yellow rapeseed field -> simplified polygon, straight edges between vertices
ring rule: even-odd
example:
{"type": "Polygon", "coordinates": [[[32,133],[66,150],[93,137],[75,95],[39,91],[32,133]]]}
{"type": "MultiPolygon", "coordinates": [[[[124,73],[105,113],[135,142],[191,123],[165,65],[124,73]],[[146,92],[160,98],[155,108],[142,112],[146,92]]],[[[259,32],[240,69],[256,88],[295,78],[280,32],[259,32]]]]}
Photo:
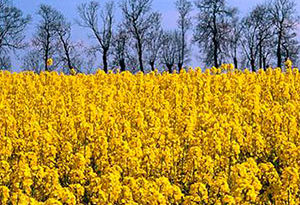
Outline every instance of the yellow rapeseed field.
{"type": "Polygon", "coordinates": [[[16,73],[0,72],[0,204],[24,205],[31,204],[69,204],[137,205],[166,204],[197,204],[208,205],[257,204],[300,205],[300,75],[298,69],[294,69],[288,64],[285,73],[278,69],[260,70],[256,73],[233,70],[231,65],[222,65],[227,71],[215,67],[202,73],[199,69],[173,74],[152,72],[148,74],[139,73],[135,75],[128,72],[109,74],[99,71],[93,75],[65,75],[54,72],[44,72],[38,75],[31,72],[16,73]]]}

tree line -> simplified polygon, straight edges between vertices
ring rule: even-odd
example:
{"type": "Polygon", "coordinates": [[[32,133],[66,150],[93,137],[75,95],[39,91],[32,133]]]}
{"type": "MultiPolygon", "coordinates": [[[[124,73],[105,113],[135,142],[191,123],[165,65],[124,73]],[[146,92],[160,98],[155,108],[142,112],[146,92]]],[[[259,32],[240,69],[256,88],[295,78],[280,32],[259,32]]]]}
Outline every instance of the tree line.
{"type": "Polygon", "coordinates": [[[42,3],[34,17],[26,16],[8,0],[0,0],[0,69],[11,69],[11,57],[19,50],[25,50],[22,59],[22,70],[32,70],[36,72],[58,70],[69,73],[72,68],[79,72],[92,73],[97,59],[101,55],[101,67],[106,72],[118,68],[122,71],[126,70],[147,72],[153,71],[157,68],[164,69],[170,72],[179,71],[189,66],[192,45],[197,45],[199,49],[199,60],[207,66],[219,66],[223,63],[233,63],[236,68],[250,67],[254,72],[259,68],[265,69],[270,66],[282,67],[285,60],[289,58],[297,63],[300,49],[299,42],[297,38],[297,27],[300,21],[296,9],[296,2],[292,0],[270,0],[257,5],[244,16],[240,17],[237,8],[229,6],[225,0],[177,0],[173,2],[178,14],[177,29],[167,30],[162,27],[162,14],[152,9],[152,0],[130,0],[108,1],[102,4],[98,1],[91,1],[78,5],[76,22],[72,22],[65,17],[63,13],[48,5],[42,3]],[[88,36],[91,42],[76,41],[72,39],[72,23],[79,25],[88,36]],[[26,41],[25,32],[33,17],[39,19],[31,39],[26,41]],[[115,13],[118,8],[122,14],[122,20],[117,22],[115,13]],[[46,61],[51,58],[55,64],[49,65],[46,61]]]}

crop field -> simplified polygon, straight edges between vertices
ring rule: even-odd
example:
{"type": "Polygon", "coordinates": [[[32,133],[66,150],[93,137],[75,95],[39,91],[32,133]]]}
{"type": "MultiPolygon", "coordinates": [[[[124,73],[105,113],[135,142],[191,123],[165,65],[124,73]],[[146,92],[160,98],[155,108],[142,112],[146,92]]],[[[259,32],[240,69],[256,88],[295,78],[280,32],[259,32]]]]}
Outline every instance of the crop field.
{"type": "Polygon", "coordinates": [[[38,74],[31,72],[11,73],[6,71],[0,73],[0,204],[24,205],[31,204],[61,205],[92,204],[124,205],[173,204],[191,205],[195,204],[208,205],[259,204],[300,205],[300,76],[298,68],[293,69],[288,65],[284,73],[280,68],[263,70],[255,72],[232,70],[232,65],[223,65],[226,71],[214,68],[202,72],[198,69],[185,71],[175,74],[153,72],[148,74],[127,72],[106,74],[102,71],[89,75],[82,74],[66,75],[55,72],[42,72],[38,74]]]}

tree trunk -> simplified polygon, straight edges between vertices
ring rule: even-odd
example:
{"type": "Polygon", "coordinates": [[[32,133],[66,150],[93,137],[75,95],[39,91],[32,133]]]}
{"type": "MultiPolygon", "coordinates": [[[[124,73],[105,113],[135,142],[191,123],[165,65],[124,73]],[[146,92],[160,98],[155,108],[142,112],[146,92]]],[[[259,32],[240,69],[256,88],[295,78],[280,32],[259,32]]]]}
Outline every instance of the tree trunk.
{"type": "Polygon", "coordinates": [[[181,62],[178,63],[178,67],[179,73],[183,68],[183,63],[181,62]]]}
{"type": "Polygon", "coordinates": [[[70,55],[68,51],[67,47],[65,47],[65,52],[67,60],[68,67],[70,71],[71,71],[71,70],[73,67],[71,62],[70,55]]]}
{"type": "Polygon", "coordinates": [[[290,59],[290,53],[288,49],[286,49],[286,57],[287,59],[285,60],[290,59]]]}
{"type": "Polygon", "coordinates": [[[213,34],[212,38],[213,42],[213,55],[214,61],[214,65],[217,69],[219,67],[218,60],[218,43],[217,36],[218,32],[217,28],[218,29],[216,21],[217,19],[216,14],[214,11],[213,18],[213,22],[214,26],[213,30],[213,34]]]}
{"type": "Polygon", "coordinates": [[[46,31],[47,33],[46,41],[45,56],[45,60],[44,58],[45,64],[45,71],[49,71],[48,64],[49,53],[50,41],[50,35],[48,30],[46,31]]]}
{"type": "Polygon", "coordinates": [[[72,67],[73,69],[69,55],[67,55],[68,66],[70,71],[71,71],[72,67]]]}
{"type": "Polygon", "coordinates": [[[171,73],[173,72],[172,66],[173,68],[173,64],[166,64],[166,65],[170,74],[171,73]]]}
{"type": "Polygon", "coordinates": [[[179,73],[183,68],[183,63],[185,59],[185,32],[184,23],[182,23],[182,27],[181,30],[182,34],[181,39],[182,43],[181,41],[182,45],[181,50],[181,59],[178,64],[179,73]]]}
{"type": "Polygon", "coordinates": [[[137,45],[138,43],[137,47],[138,45],[138,56],[139,64],[141,72],[145,73],[144,72],[143,63],[143,59],[142,46],[141,41],[138,39],[137,45]]]}
{"type": "Polygon", "coordinates": [[[214,47],[213,50],[214,64],[214,65],[217,69],[219,67],[218,62],[218,44],[215,36],[214,35],[213,40],[214,47]]]}
{"type": "Polygon", "coordinates": [[[282,33],[280,30],[278,38],[277,51],[277,67],[280,67],[280,69],[282,64],[281,51],[281,45],[282,37],[282,33]]]}
{"type": "Polygon", "coordinates": [[[47,63],[48,59],[48,55],[46,53],[45,58],[45,63],[44,61],[45,65],[45,71],[48,71],[49,70],[48,67],[47,63]]]}
{"type": "Polygon", "coordinates": [[[49,50],[47,47],[45,50],[45,57],[44,61],[45,65],[45,71],[49,71],[48,64],[49,53],[48,55],[49,50]]]}
{"type": "Polygon", "coordinates": [[[103,53],[102,57],[103,61],[103,65],[104,67],[103,68],[105,73],[108,73],[108,69],[107,56],[108,49],[103,49],[103,53]]]}
{"type": "Polygon", "coordinates": [[[262,45],[259,45],[259,68],[263,68],[263,60],[262,49],[262,45]]]}
{"type": "Polygon", "coordinates": [[[121,72],[124,72],[126,70],[125,61],[124,59],[120,59],[119,61],[120,69],[121,67],[121,72]]]}
{"type": "Polygon", "coordinates": [[[263,60],[263,67],[266,72],[267,67],[266,62],[266,57],[264,55],[263,60]]]}
{"type": "Polygon", "coordinates": [[[250,64],[251,62],[251,68],[253,72],[256,72],[255,63],[255,59],[251,59],[250,64]]]}
{"type": "Polygon", "coordinates": [[[151,70],[154,71],[155,71],[154,62],[155,61],[150,61],[149,63],[151,67],[151,70]]]}
{"type": "Polygon", "coordinates": [[[233,58],[235,69],[238,69],[238,64],[237,57],[235,57],[233,58]]]}
{"type": "Polygon", "coordinates": [[[69,70],[70,70],[70,72],[73,67],[72,65],[69,51],[68,46],[62,35],[59,35],[61,42],[62,42],[65,53],[68,66],[69,70]]]}

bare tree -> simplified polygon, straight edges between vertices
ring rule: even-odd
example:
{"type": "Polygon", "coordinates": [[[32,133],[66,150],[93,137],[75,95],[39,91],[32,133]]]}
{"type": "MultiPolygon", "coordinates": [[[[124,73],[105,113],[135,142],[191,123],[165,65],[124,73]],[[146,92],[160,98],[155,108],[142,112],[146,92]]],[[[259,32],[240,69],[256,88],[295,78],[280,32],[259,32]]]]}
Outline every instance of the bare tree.
{"type": "Polygon", "coordinates": [[[145,54],[147,61],[148,62],[150,66],[152,71],[156,70],[155,69],[155,64],[157,60],[161,50],[162,44],[163,31],[161,27],[161,15],[155,15],[156,19],[153,19],[153,23],[152,27],[146,35],[146,39],[145,54]]]}
{"type": "Polygon", "coordinates": [[[238,69],[238,60],[240,47],[240,43],[242,32],[242,25],[237,16],[235,16],[232,20],[230,30],[228,34],[228,39],[226,39],[226,43],[228,43],[228,45],[226,47],[227,51],[226,52],[228,56],[233,63],[236,69],[237,67],[238,69]]]}
{"type": "Polygon", "coordinates": [[[30,20],[30,16],[23,16],[23,15],[22,11],[15,7],[11,5],[9,5],[8,1],[4,0],[0,0],[0,52],[23,48],[24,46],[24,37],[25,39],[24,31],[26,27],[30,20]]]}
{"type": "Polygon", "coordinates": [[[50,6],[48,5],[41,5],[37,14],[42,18],[37,26],[37,31],[35,36],[33,40],[32,39],[33,45],[38,51],[39,51],[42,56],[43,60],[44,68],[45,71],[50,71],[52,67],[53,69],[55,66],[50,67],[47,63],[48,59],[52,58],[58,60],[54,62],[58,65],[59,63],[57,54],[59,49],[59,44],[57,40],[57,32],[59,25],[60,19],[62,19],[63,18],[59,12],[50,6]]]}
{"type": "Polygon", "coordinates": [[[296,5],[295,1],[291,0],[272,0],[270,5],[273,5],[271,9],[271,13],[274,26],[275,24],[276,46],[277,50],[276,52],[277,62],[277,66],[280,67],[282,66],[282,58],[284,46],[284,41],[288,38],[295,38],[295,36],[291,35],[290,34],[294,32],[296,29],[296,27],[299,22],[299,18],[296,14],[296,5]]]}
{"type": "Polygon", "coordinates": [[[175,65],[176,55],[180,49],[181,48],[177,46],[176,41],[179,40],[180,36],[179,32],[177,31],[165,31],[163,37],[163,43],[161,56],[161,60],[163,64],[167,67],[169,73],[172,73],[174,65],[175,65]]]}
{"type": "Polygon", "coordinates": [[[26,27],[30,20],[30,16],[24,16],[21,10],[13,6],[6,0],[0,0],[0,70],[9,70],[11,67],[11,60],[9,54],[11,51],[15,52],[16,50],[23,49],[26,45],[24,41],[25,36],[24,31],[26,27]]]}
{"type": "Polygon", "coordinates": [[[196,0],[195,3],[198,10],[197,23],[196,28],[194,34],[194,42],[198,42],[199,46],[201,50],[205,55],[205,62],[208,64],[212,64],[217,68],[220,64],[221,59],[225,57],[224,50],[224,46],[226,46],[226,39],[228,34],[230,30],[230,21],[236,11],[236,9],[227,6],[225,0],[196,0]]]}
{"type": "Polygon", "coordinates": [[[114,36],[113,39],[113,52],[115,64],[117,64],[120,68],[121,72],[125,71],[126,69],[126,63],[125,61],[126,57],[126,53],[128,53],[127,47],[129,36],[126,31],[126,30],[122,28],[122,25],[119,25],[118,30],[114,36]]]}
{"type": "Polygon", "coordinates": [[[112,30],[114,18],[114,6],[113,1],[107,2],[104,7],[98,15],[100,9],[100,5],[94,1],[89,2],[81,4],[78,8],[79,15],[81,20],[78,22],[80,26],[91,29],[93,35],[97,40],[100,45],[95,48],[101,51],[104,71],[107,73],[108,71],[108,58],[109,50],[111,46],[111,43],[113,35],[112,30]],[[101,22],[99,24],[99,17],[101,22]]]}
{"type": "Polygon", "coordinates": [[[157,18],[160,14],[155,12],[151,12],[151,8],[152,0],[123,0],[121,6],[121,7],[125,21],[124,20],[124,25],[132,35],[133,37],[136,41],[136,46],[138,57],[139,66],[141,71],[144,72],[143,57],[143,50],[145,46],[146,40],[146,35],[153,25],[157,18]]]}
{"type": "Polygon", "coordinates": [[[252,71],[256,71],[257,59],[260,67],[266,67],[265,63],[268,53],[263,51],[265,46],[267,41],[268,43],[272,36],[272,26],[271,19],[269,13],[269,9],[267,5],[257,5],[251,13],[246,17],[242,21],[242,30],[243,28],[242,35],[241,43],[244,52],[248,60],[249,60],[252,71]]]}
{"type": "Polygon", "coordinates": [[[62,20],[61,18],[57,31],[57,33],[64,52],[64,56],[62,60],[67,63],[69,69],[71,70],[74,66],[71,61],[71,51],[73,48],[73,47],[70,41],[71,33],[71,28],[70,23],[67,23],[64,18],[62,20]]]}
{"type": "Polygon", "coordinates": [[[179,14],[179,18],[177,22],[179,31],[180,31],[180,35],[181,37],[179,42],[180,44],[180,49],[177,56],[178,56],[178,63],[177,61],[179,71],[182,69],[183,65],[187,59],[187,56],[189,51],[187,43],[186,35],[188,30],[191,28],[192,24],[190,13],[192,9],[192,4],[190,1],[186,0],[177,0],[175,3],[177,10],[179,14]]]}
{"type": "Polygon", "coordinates": [[[58,71],[62,71],[66,73],[70,73],[70,71],[73,67],[78,72],[80,72],[80,66],[82,63],[82,59],[77,51],[80,46],[75,43],[71,41],[71,25],[66,19],[62,13],[58,11],[54,8],[48,5],[41,5],[38,14],[40,15],[41,19],[37,27],[37,31],[35,36],[32,41],[32,46],[24,57],[23,60],[23,69],[28,70],[33,70],[38,73],[43,70],[48,71],[53,70],[54,67],[58,71]],[[54,59],[54,65],[48,65],[47,60],[51,58],[54,59]],[[43,59],[43,63],[41,61],[36,59],[43,59]],[[40,65],[37,64],[42,64],[42,68],[40,65]],[[63,68],[57,68],[61,66],[63,68]]]}
{"type": "Polygon", "coordinates": [[[282,50],[281,55],[282,53],[282,58],[285,60],[290,59],[292,60],[294,64],[298,64],[299,60],[298,61],[300,51],[300,47],[299,42],[297,38],[297,34],[295,30],[294,32],[288,33],[290,34],[285,34],[282,43],[282,50]]]}
{"type": "Polygon", "coordinates": [[[113,53],[112,51],[113,57],[113,64],[115,67],[119,67],[121,72],[123,72],[127,69],[132,72],[136,72],[139,70],[138,67],[138,63],[136,57],[136,51],[135,47],[136,43],[131,40],[131,35],[125,27],[124,29],[124,24],[120,23],[118,26],[114,36],[112,46],[113,44],[113,53]]]}
{"type": "Polygon", "coordinates": [[[62,13],[61,13],[56,32],[57,32],[58,40],[61,48],[61,52],[60,57],[61,55],[61,60],[65,66],[66,64],[68,68],[68,73],[72,70],[70,69],[74,69],[78,72],[80,72],[80,66],[81,62],[79,53],[77,52],[79,45],[78,45],[71,40],[71,23],[66,20],[62,13]]]}
{"type": "Polygon", "coordinates": [[[126,65],[132,73],[136,73],[140,71],[140,64],[137,57],[136,48],[136,42],[132,41],[132,39],[131,38],[129,42],[128,40],[128,43],[126,47],[127,48],[126,57],[126,65]]]}

